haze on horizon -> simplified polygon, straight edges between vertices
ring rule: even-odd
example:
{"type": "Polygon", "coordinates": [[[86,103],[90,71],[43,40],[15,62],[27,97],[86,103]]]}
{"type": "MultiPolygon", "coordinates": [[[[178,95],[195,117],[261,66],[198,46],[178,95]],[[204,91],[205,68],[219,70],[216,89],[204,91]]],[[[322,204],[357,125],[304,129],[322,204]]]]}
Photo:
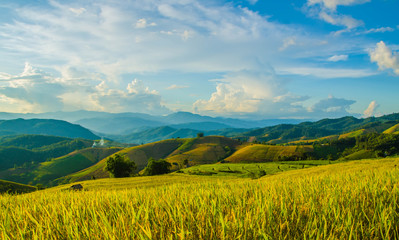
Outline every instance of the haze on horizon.
{"type": "Polygon", "coordinates": [[[259,118],[305,118],[312,119],[350,115],[367,117],[398,112],[399,66],[399,20],[397,16],[399,0],[316,0],[280,1],[245,0],[237,1],[207,0],[203,1],[195,0],[128,1],[118,0],[59,1],[53,0],[28,1],[24,0],[2,0],[0,4],[0,112],[38,113],[43,112],[84,110],[114,112],[134,112],[162,115],[177,111],[184,111],[213,116],[259,118]]]}

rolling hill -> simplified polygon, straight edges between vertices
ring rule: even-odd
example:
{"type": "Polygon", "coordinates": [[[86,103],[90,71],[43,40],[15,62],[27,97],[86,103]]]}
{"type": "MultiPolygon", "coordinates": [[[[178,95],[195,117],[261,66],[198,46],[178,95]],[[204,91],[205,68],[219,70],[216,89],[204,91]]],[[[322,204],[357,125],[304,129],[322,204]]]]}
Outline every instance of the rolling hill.
{"type": "MultiPolygon", "coordinates": [[[[136,163],[138,173],[146,167],[149,158],[160,159],[164,159],[172,164],[172,170],[177,170],[184,167],[221,162],[243,163],[254,162],[264,162],[284,160],[289,160],[304,159],[306,154],[313,151],[312,146],[273,146],[247,143],[243,143],[237,140],[220,136],[206,136],[206,137],[183,139],[175,139],[163,140],[158,142],[150,143],[121,150],[117,154],[125,155],[136,163]]],[[[55,180],[59,183],[65,183],[90,179],[94,176],[96,178],[105,178],[109,177],[109,173],[104,170],[106,163],[106,158],[96,164],[80,171],[55,180]]]]}
{"type": "MultiPolygon", "coordinates": [[[[144,169],[148,162],[148,159],[151,157],[155,159],[165,158],[183,144],[185,140],[179,139],[170,139],[138,146],[127,148],[116,153],[124,155],[135,162],[138,168],[137,172],[144,169]]],[[[55,181],[59,183],[64,183],[85,180],[91,179],[94,175],[95,178],[105,178],[109,177],[109,173],[104,170],[106,163],[107,159],[103,159],[96,164],[80,171],[79,172],[62,177],[55,181]]]]}

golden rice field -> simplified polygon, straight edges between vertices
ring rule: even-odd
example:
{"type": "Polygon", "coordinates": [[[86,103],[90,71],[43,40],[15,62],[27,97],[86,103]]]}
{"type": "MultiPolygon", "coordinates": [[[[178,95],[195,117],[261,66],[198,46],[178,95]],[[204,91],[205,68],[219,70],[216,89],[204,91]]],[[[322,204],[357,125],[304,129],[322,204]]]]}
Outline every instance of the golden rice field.
{"type": "Polygon", "coordinates": [[[28,194],[14,196],[4,195],[0,196],[0,239],[7,239],[399,239],[399,158],[390,159],[357,161],[290,171],[254,180],[249,179],[176,175],[147,178],[115,179],[106,179],[82,182],[87,191],[77,192],[63,191],[61,187],[28,194]]]}

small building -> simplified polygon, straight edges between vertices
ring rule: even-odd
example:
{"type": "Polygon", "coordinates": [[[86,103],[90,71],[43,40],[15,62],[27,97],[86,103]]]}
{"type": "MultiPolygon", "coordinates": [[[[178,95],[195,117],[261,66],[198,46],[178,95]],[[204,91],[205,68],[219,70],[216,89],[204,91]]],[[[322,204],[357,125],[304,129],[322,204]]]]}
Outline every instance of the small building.
{"type": "Polygon", "coordinates": [[[80,184],[74,184],[76,185],[72,185],[70,188],[70,190],[80,191],[83,190],[83,186],[80,184]]]}

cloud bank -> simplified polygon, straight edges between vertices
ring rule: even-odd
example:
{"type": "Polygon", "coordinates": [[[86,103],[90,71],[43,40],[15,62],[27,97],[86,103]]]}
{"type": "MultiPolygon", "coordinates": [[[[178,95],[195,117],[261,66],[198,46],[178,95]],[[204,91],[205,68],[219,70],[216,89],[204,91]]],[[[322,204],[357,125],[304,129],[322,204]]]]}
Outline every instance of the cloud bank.
{"type": "Polygon", "coordinates": [[[160,114],[165,114],[171,111],[164,106],[160,95],[157,92],[146,87],[142,81],[135,79],[127,85],[126,89],[122,90],[112,88],[99,78],[95,79],[74,78],[73,71],[64,70],[65,76],[57,78],[49,74],[34,68],[27,62],[22,73],[14,76],[7,74],[0,74],[0,101],[3,111],[16,112],[29,112],[33,113],[55,111],[70,111],[82,109],[98,111],[119,112],[129,112],[152,113],[157,112],[160,114]],[[97,82],[98,84],[93,86],[92,82],[97,82]]]}

